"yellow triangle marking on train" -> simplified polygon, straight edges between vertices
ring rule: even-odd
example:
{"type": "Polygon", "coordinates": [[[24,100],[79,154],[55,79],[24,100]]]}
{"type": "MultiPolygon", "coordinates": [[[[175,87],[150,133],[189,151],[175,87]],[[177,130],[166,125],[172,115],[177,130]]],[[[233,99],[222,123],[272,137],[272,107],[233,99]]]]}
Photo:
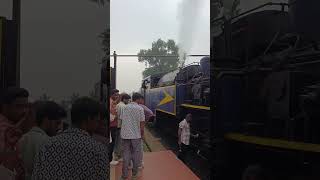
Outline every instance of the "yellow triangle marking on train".
{"type": "Polygon", "coordinates": [[[165,96],[160,102],[158,105],[159,106],[166,104],[174,100],[175,99],[171,96],[165,91],[163,91],[165,96]]]}

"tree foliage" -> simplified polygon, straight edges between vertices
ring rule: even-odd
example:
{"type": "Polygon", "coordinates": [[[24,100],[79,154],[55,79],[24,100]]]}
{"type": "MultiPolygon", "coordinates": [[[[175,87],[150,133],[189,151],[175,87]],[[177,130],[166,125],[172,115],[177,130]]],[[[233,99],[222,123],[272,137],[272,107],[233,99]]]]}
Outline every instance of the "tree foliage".
{"type": "Polygon", "coordinates": [[[166,42],[160,39],[158,39],[158,40],[152,43],[152,47],[149,49],[141,49],[139,53],[138,54],[138,61],[140,62],[144,62],[146,66],[145,70],[143,72],[143,77],[148,77],[146,76],[162,73],[167,73],[176,69],[177,69],[179,61],[178,54],[179,49],[175,41],[170,39],[166,42]],[[166,56],[169,55],[173,55],[178,57],[155,57],[158,56],[166,56]],[[151,55],[157,55],[155,56],[151,57],[153,56],[151,55]]]}

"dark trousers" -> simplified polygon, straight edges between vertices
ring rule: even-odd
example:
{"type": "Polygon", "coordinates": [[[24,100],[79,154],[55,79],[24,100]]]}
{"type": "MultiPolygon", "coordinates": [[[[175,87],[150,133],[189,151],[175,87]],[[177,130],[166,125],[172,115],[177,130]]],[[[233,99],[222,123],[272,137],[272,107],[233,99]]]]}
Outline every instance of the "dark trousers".
{"type": "Polygon", "coordinates": [[[109,155],[109,161],[111,162],[113,158],[113,154],[114,148],[116,141],[118,133],[117,132],[118,128],[116,127],[110,127],[110,129],[112,141],[110,144],[109,155]]]}
{"type": "Polygon", "coordinates": [[[181,151],[179,153],[178,158],[186,164],[187,162],[187,160],[190,149],[189,145],[184,145],[186,144],[181,143],[181,151]]]}

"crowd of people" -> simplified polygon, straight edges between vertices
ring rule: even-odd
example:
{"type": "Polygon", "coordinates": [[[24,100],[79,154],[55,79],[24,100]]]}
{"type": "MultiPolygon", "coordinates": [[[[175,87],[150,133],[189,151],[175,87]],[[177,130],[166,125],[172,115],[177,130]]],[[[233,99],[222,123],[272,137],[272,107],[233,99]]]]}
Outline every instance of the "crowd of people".
{"type": "Polygon", "coordinates": [[[119,94],[119,90],[115,89],[111,91],[110,102],[110,131],[112,141],[110,147],[110,157],[111,165],[117,165],[119,161],[123,161],[122,168],[122,174],[121,179],[126,179],[129,174],[129,169],[132,169],[132,179],[137,179],[139,170],[143,168],[143,148],[144,130],[145,122],[154,116],[153,112],[148,108],[144,105],[144,98],[141,94],[137,93],[133,93],[132,98],[126,93],[119,94]]]}
{"type": "Polygon", "coordinates": [[[29,179],[109,179],[109,164],[114,165],[123,160],[122,179],[126,179],[129,174],[129,169],[132,169],[132,179],[137,179],[139,168],[143,168],[143,149],[144,127],[145,121],[154,116],[151,110],[144,106],[144,99],[142,95],[138,93],[133,93],[132,97],[125,93],[119,94],[119,90],[112,90],[110,100],[110,134],[108,134],[108,128],[105,123],[104,119],[107,118],[106,107],[100,103],[88,97],[83,97],[79,98],[73,103],[70,111],[71,125],[67,128],[64,126],[63,119],[67,117],[67,111],[61,106],[53,101],[43,101],[29,102],[29,92],[23,88],[8,88],[1,94],[0,129],[0,179],[14,179],[18,180],[29,179]]]}
{"type": "Polygon", "coordinates": [[[29,93],[26,89],[20,88],[8,88],[5,92],[1,93],[0,130],[0,179],[14,179],[18,180],[31,179],[39,180],[52,179],[109,179],[109,167],[108,162],[109,150],[105,139],[100,139],[94,138],[103,135],[107,128],[101,130],[100,126],[106,116],[106,109],[98,102],[88,97],[81,97],[74,102],[70,111],[72,124],[69,128],[63,127],[62,121],[67,115],[67,111],[58,104],[53,101],[38,101],[31,103],[29,101],[29,93]]]}
{"type": "MultiPolygon", "coordinates": [[[[132,97],[125,93],[119,94],[119,90],[115,89],[110,92],[109,115],[106,106],[88,97],[80,97],[73,103],[70,112],[71,125],[67,128],[63,122],[68,113],[62,106],[53,101],[41,101],[29,102],[29,92],[23,88],[8,88],[5,92],[1,94],[0,129],[0,179],[7,179],[10,177],[17,180],[30,179],[40,180],[51,179],[109,179],[109,165],[116,165],[122,160],[122,174],[121,179],[127,179],[129,175],[129,171],[132,170],[132,179],[137,179],[139,175],[139,171],[144,168],[143,159],[144,129],[145,123],[155,117],[152,111],[144,105],[144,97],[138,93],[133,93],[132,97]],[[110,115],[109,128],[109,132],[105,119],[110,115]]],[[[192,117],[189,113],[184,120],[179,125],[179,135],[178,142],[181,148],[180,159],[184,161],[188,150],[190,136],[195,136],[190,133],[190,124],[192,117]]]]}

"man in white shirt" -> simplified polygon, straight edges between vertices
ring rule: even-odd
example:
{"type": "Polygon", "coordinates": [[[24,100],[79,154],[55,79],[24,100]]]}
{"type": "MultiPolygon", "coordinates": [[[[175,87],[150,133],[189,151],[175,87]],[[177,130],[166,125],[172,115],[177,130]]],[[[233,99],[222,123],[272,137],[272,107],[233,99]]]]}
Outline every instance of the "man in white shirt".
{"type": "Polygon", "coordinates": [[[186,163],[186,159],[188,155],[189,151],[190,140],[190,136],[191,136],[196,138],[200,136],[198,134],[194,135],[191,134],[190,129],[190,124],[192,120],[192,114],[190,113],[188,113],[185,118],[186,119],[182,120],[179,124],[178,137],[178,142],[180,150],[179,157],[184,163],[186,163]]]}
{"type": "Polygon", "coordinates": [[[116,108],[117,110],[118,130],[119,134],[117,134],[117,137],[115,145],[115,150],[114,150],[116,161],[117,161],[121,160],[122,156],[122,145],[120,133],[121,131],[121,127],[122,119],[120,117],[122,116],[123,112],[123,110],[127,104],[128,104],[131,97],[127,94],[126,93],[122,93],[120,96],[120,100],[122,100],[117,104],[116,108]]]}
{"type": "Polygon", "coordinates": [[[123,161],[122,174],[121,179],[127,179],[129,174],[129,166],[131,159],[133,162],[132,179],[138,179],[138,167],[140,167],[142,152],[141,143],[142,143],[141,139],[144,135],[144,130],[145,120],[144,109],[138,104],[143,100],[143,96],[137,92],[132,95],[132,102],[125,106],[121,115],[119,119],[122,119],[121,130],[121,134],[123,150],[123,161]]]}

